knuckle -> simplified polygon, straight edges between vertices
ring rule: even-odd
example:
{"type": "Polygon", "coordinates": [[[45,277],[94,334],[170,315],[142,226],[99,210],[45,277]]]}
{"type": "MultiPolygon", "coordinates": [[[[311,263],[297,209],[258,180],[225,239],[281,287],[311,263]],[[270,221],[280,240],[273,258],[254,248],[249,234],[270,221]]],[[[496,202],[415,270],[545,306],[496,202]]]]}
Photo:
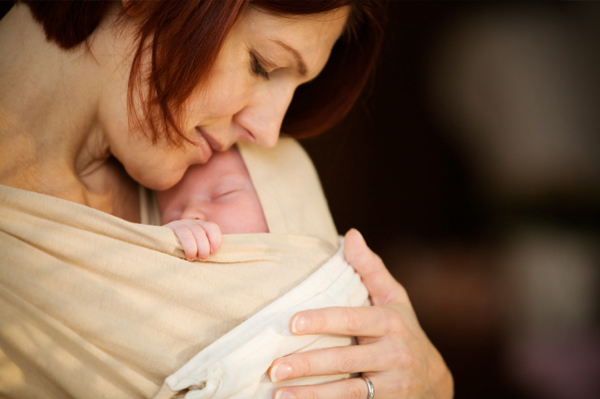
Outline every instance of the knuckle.
{"type": "Polygon", "coordinates": [[[351,333],[361,330],[360,329],[361,324],[358,312],[352,308],[345,308],[343,311],[343,317],[346,330],[351,333]]]}
{"type": "Polygon", "coordinates": [[[408,369],[412,367],[415,363],[415,357],[413,353],[407,348],[403,348],[405,349],[400,349],[395,352],[393,359],[395,364],[399,366],[403,369],[408,369]]]}
{"type": "Polygon", "coordinates": [[[298,366],[299,375],[295,376],[298,377],[306,376],[310,375],[311,369],[311,365],[310,360],[306,357],[301,357],[299,360],[297,367],[298,366]]]}
{"type": "Polygon", "coordinates": [[[311,332],[317,334],[321,333],[325,331],[326,325],[326,318],[321,315],[320,313],[316,312],[312,312],[308,314],[307,315],[307,316],[310,320],[310,328],[311,332]]]}
{"type": "Polygon", "coordinates": [[[345,384],[343,389],[342,391],[342,395],[341,397],[345,399],[361,399],[363,398],[363,394],[360,388],[357,386],[353,384],[345,384]]]}
{"type": "Polygon", "coordinates": [[[195,225],[193,227],[192,225],[192,230],[197,237],[206,237],[206,232],[203,226],[195,225]]]}
{"type": "Polygon", "coordinates": [[[183,226],[177,226],[177,231],[182,235],[187,236],[189,237],[193,235],[193,233],[191,229],[187,226],[185,225],[181,225],[183,226]]]}
{"type": "Polygon", "coordinates": [[[217,229],[219,228],[217,224],[216,223],[207,221],[206,223],[205,221],[205,228],[208,227],[208,228],[217,229]]]}
{"type": "Polygon", "coordinates": [[[356,363],[356,359],[352,351],[348,347],[348,349],[345,348],[341,350],[336,359],[338,370],[342,373],[348,373],[353,371],[356,363]]]}
{"type": "Polygon", "coordinates": [[[410,392],[412,385],[410,378],[400,378],[395,381],[395,388],[396,392],[401,393],[410,392]]]}
{"type": "Polygon", "coordinates": [[[191,249],[191,248],[195,247],[195,240],[193,234],[188,230],[182,230],[178,235],[178,237],[182,245],[182,246],[186,246],[191,249]]]}
{"type": "Polygon", "coordinates": [[[408,378],[400,377],[402,378],[398,378],[391,380],[389,380],[389,384],[387,388],[392,397],[404,397],[403,395],[410,390],[410,383],[408,382],[408,378]]]}
{"type": "Polygon", "coordinates": [[[406,323],[403,318],[396,314],[393,314],[386,318],[388,326],[388,332],[395,335],[404,336],[408,333],[408,327],[406,323]]]}
{"type": "Polygon", "coordinates": [[[208,239],[206,235],[196,235],[196,241],[198,244],[199,249],[205,249],[206,246],[208,242],[208,239]]]}

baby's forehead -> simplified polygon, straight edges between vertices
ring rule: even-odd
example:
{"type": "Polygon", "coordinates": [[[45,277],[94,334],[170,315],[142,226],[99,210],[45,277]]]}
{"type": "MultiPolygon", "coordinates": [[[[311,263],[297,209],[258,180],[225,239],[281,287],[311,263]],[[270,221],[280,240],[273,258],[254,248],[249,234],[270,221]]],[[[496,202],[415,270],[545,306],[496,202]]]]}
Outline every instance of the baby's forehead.
{"type": "Polygon", "coordinates": [[[186,173],[185,180],[185,184],[196,190],[206,190],[226,186],[252,184],[251,178],[241,157],[237,151],[233,152],[229,149],[227,152],[215,154],[206,164],[191,166],[186,173]]]}
{"type": "Polygon", "coordinates": [[[230,178],[236,178],[245,180],[249,180],[250,176],[243,159],[238,150],[234,147],[224,152],[218,153],[213,155],[207,164],[203,165],[202,168],[207,176],[213,177],[230,178]]]}

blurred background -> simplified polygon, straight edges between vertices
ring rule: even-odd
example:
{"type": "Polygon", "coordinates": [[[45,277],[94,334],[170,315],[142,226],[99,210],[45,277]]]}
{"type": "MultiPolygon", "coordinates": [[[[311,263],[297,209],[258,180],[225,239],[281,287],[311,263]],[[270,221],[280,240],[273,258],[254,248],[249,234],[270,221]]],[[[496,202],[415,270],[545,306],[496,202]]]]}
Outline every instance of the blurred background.
{"type": "MultiPolygon", "coordinates": [[[[600,391],[600,2],[417,2],[389,1],[387,37],[375,79],[353,112],[343,123],[323,136],[302,142],[316,164],[339,232],[356,226],[410,295],[421,324],[452,370],[456,387],[456,398],[599,399],[600,391]]],[[[0,1],[0,16],[9,9],[13,2],[0,1]]]]}
{"type": "Polygon", "coordinates": [[[302,142],[316,164],[339,232],[356,226],[409,293],[422,326],[443,355],[455,377],[456,398],[600,399],[600,3],[590,2],[414,2],[390,1],[387,38],[375,80],[352,114],[342,124],[321,137],[302,142]]]}

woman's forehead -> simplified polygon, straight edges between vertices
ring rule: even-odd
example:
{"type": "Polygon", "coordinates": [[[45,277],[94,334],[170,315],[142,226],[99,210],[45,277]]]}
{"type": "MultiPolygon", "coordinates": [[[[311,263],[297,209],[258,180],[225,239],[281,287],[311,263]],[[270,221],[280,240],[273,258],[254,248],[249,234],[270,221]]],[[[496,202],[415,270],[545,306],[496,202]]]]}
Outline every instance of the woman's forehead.
{"type": "Polygon", "coordinates": [[[266,33],[277,33],[288,34],[304,32],[313,34],[324,39],[328,36],[332,36],[338,38],[341,34],[348,18],[350,11],[350,7],[347,6],[324,13],[302,15],[291,15],[275,14],[257,7],[248,7],[244,12],[240,18],[241,23],[248,25],[256,31],[262,30],[266,33]]]}
{"type": "Polygon", "coordinates": [[[305,15],[280,15],[271,13],[256,7],[249,7],[244,13],[234,28],[234,32],[239,36],[237,37],[253,46],[260,46],[271,43],[275,43],[293,53],[295,58],[303,60],[308,66],[309,72],[314,72],[315,68],[319,70],[327,59],[334,44],[343,32],[350,10],[348,6],[325,13],[305,15]]]}

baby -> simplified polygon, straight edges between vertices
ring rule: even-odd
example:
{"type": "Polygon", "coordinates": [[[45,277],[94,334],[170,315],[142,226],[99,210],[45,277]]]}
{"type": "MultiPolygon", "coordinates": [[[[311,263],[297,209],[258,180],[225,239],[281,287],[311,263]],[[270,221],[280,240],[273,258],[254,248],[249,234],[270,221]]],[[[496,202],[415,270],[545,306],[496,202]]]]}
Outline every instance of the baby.
{"type": "MultiPolygon", "coordinates": [[[[214,259],[220,267],[199,268],[215,283],[197,293],[206,302],[199,308],[198,315],[212,324],[205,334],[216,339],[166,380],[169,389],[188,389],[187,381],[198,381],[216,390],[214,397],[237,397],[272,398],[277,387],[268,381],[277,382],[272,365],[274,360],[294,352],[352,345],[356,343],[351,337],[330,335],[290,335],[289,324],[292,315],[299,310],[344,304],[362,306],[368,303],[368,292],[350,266],[344,260],[342,250],[336,246],[338,237],[312,164],[298,143],[283,137],[273,151],[240,143],[240,148],[255,181],[251,180],[246,164],[237,148],[215,154],[208,163],[190,168],[179,183],[170,189],[156,194],[162,224],[174,231],[188,260],[205,260],[221,246],[221,234],[242,233],[273,233],[259,236],[245,235],[231,237],[231,257],[224,251],[221,264],[218,256],[214,259]],[[227,326],[223,336],[214,333],[215,329],[227,326]],[[172,387],[168,381],[186,382],[172,387]],[[248,364],[248,353],[255,353],[248,364]],[[222,287],[219,279],[224,271],[222,287]],[[250,271],[245,265],[254,265],[250,271]]],[[[351,376],[343,375],[310,377],[303,382],[311,384],[330,382],[351,376]]]]}
{"type": "Polygon", "coordinates": [[[221,246],[222,234],[261,233],[269,232],[260,201],[243,160],[237,148],[233,147],[225,152],[216,152],[208,163],[190,167],[177,185],[165,191],[157,192],[157,199],[161,214],[161,223],[173,230],[180,241],[187,259],[191,261],[196,259],[205,260],[212,254],[216,253],[221,246]]]}

